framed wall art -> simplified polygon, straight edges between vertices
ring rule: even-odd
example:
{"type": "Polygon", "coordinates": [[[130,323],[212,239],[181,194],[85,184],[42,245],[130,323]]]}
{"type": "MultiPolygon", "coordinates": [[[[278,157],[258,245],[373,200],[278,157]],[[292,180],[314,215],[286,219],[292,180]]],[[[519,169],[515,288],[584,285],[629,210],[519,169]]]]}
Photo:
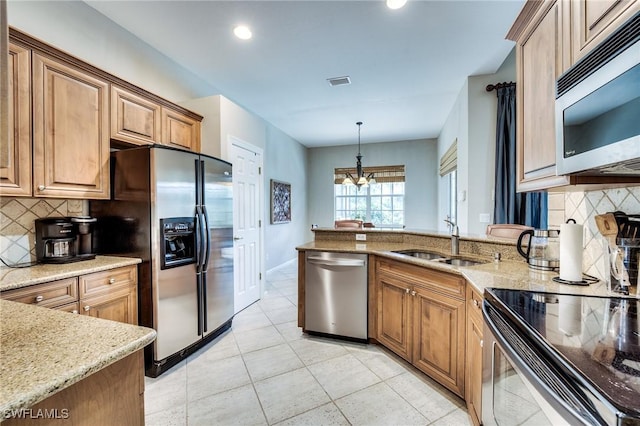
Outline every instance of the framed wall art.
{"type": "Polygon", "coordinates": [[[291,184],[271,179],[270,183],[271,203],[271,224],[276,224],[287,223],[291,221],[291,184]]]}

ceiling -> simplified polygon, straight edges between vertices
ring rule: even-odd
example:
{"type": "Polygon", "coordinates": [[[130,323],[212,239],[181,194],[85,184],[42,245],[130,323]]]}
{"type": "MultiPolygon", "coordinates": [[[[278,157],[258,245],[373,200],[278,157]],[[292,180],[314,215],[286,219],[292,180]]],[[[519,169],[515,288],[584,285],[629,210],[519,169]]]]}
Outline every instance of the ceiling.
{"type": "Polygon", "coordinates": [[[523,5],[525,0],[418,1],[411,0],[400,10],[387,9],[383,0],[339,1],[211,1],[101,1],[85,0],[89,5],[216,88],[219,93],[263,118],[307,147],[350,144],[357,143],[357,121],[363,121],[361,131],[362,143],[433,138],[438,136],[465,81],[468,76],[495,73],[513,47],[513,42],[503,39],[523,5]],[[248,25],[254,34],[251,40],[239,40],[232,33],[233,26],[241,23],[248,25]],[[326,79],[349,75],[352,84],[330,87],[326,79]]]}

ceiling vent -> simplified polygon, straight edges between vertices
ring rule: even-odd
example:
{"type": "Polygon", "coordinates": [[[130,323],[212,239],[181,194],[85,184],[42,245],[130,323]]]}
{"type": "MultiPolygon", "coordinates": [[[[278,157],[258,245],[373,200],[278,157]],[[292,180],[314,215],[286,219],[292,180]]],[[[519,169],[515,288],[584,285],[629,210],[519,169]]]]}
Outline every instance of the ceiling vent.
{"type": "Polygon", "coordinates": [[[328,82],[330,86],[334,86],[347,85],[351,84],[351,81],[349,76],[342,76],[344,77],[339,77],[331,78],[327,79],[328,82]]]}

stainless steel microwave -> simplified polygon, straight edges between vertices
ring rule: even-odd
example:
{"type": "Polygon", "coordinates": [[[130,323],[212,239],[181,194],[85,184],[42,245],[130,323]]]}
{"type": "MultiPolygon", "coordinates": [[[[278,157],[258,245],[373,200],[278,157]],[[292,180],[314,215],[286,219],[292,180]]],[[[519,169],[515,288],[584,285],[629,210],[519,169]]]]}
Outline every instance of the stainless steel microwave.
{"type": "Polygon", "coordinates": [[[639,13],[568,70],[556,82],[556,146],[557,174],[608,175],[613,176],[640,175],[640,15],[639,13]]]}

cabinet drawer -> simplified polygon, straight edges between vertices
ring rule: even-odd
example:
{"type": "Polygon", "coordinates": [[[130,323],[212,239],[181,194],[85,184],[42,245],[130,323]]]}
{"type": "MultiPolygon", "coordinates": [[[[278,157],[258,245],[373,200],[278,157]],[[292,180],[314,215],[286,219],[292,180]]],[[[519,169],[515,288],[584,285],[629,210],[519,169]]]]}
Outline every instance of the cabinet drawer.
{"type": "Polygon", "coordinates": [[[81,299],[95,295],[114,292],[129,288],[129,287],[137,284],[137,267],[135,266],[128,266],[95,273],[82,276],[79,279],[80,297],[81,299]]]}
{"type": "Polygon", "coordinates": [[[2,292],[2,299],[3,299],[50,308],[55,308],[70,303],[77,302],[78,298],[78,282],[76,277],[30,286],[23,288],[2,292]]]}
{"type": "Polygon", "coordinates": [[[458,275],[424,267],[388,260],[379,260],[377,266],[379,271],[389,273],[397,277],[402,277],[426,289],[432,290],[443,294],[460,298],[465,298],[465,280],[458,275]]]}

